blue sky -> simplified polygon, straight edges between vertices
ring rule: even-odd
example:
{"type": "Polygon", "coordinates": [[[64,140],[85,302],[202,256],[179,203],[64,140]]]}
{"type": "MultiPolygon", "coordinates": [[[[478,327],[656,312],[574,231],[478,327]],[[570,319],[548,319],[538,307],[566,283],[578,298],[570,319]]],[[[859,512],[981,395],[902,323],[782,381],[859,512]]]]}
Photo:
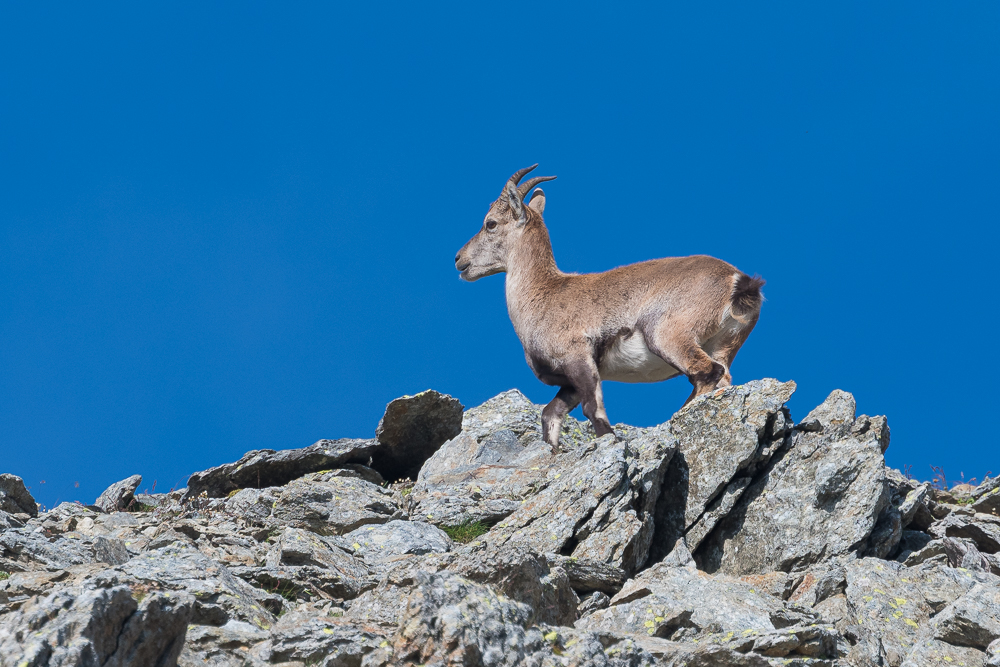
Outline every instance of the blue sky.
{"type": "MultiPolygon", "coordinates": [[[[1000,216],[1000,4],[915,2],[881,3],[676,3],[657,6],[576,3],[519,5],[175,3],[101,5],[3,4],[0,25],[0,469],[22,476],[40,502],[91,501],[109,484],[136,472],[159,491],[184,484],[189,473],[237,458],[249,449],[300,447],[322,438],[371,437],[386,401],[432,387],[473,405],[514,386],[542,404],[555,393],[532,376],[506,315],[502,276],[461,284],[452,263],[456,250],[475,232],[510,172],[533,163],[560,179],[547,185],[546,219],[561,269],[586,273],[663,255],[711,254],[768,279],[763,317],[733,366],[734,382],[768,376],[797,381],[792,415],[800,418],[836,387],[855,393],[861,413],[888,415],[893,435],[887,462],[927,479],[938,464],[953,478],[1000,471],[995,424],[996,226],[1000,216]]],[[[604,384],[610,421],[649,425],[667,420],[691,390],[684,378],[653,385],[604,384]]]]}

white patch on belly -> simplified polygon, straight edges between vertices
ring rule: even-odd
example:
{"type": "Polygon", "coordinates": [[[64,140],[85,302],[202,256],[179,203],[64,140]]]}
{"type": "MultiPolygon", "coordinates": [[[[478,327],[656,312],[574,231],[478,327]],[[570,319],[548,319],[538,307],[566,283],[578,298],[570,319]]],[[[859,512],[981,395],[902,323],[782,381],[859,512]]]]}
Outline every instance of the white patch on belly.
{"type": "Polygon", "coordinates": [[[628,335],[617,337],[600,362],[599,372],[602,380],[608,380],[632,383],[649,382],[658,382],[678,375],[680,371],[650,351],[646,345],[641,333],[633,332],[628,335]]]}

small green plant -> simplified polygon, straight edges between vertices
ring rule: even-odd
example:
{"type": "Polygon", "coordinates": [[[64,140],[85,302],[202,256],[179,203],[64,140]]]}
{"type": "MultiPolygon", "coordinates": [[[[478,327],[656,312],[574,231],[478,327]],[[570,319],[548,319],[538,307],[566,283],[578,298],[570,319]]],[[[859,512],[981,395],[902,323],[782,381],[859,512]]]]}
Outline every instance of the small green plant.
{"type": "Polygon", "coordinates": [[[298,600],[301,595],[309,596],[309,591],[302,587],[296,585],[290,582],[278,582],[272,586],[264,588],[267,592],[279,595],[290,602],[294,602],[298,600]]]}
{"type": "Polygon", "coordinates": [[[454,526],[441,526],[441,528],[454,542],[461,543],[467,543],[484,534],[489,531],[489,526],[480,521],[468,521],[468,520],[454,526]]]}
{"type": "Polygon", "coordinates": [[[10,573],[5,571],[0,571],[0,580],[4,580],[9,579],[10,575],[10,573]]]}

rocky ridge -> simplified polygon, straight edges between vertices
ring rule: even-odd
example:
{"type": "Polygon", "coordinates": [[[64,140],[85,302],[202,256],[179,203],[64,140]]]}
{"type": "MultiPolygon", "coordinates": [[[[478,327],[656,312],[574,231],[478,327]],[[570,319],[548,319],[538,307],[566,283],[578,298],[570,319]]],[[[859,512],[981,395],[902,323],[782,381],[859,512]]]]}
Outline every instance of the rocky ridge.
{"type": "Polygon", "coordinates": [[[898,666],[951,665],[1000,667],[1000,478],[948,492],[907,478],[883,463],[890,433],[885,417],[857,416],[852,395],[837,390],[798,423],[785,406],[796,385],[763,379],[701,397],[655,428],[615,427],[616,437],[596,438],[588,424],[567,418],[558,456],[541,442],[539,407],[513,389],[467,411],[454,398],[430,391],[391,402],[372,440],[323,440],[303,449],[251,451],[238,461],[192,475],[187,488],[167,494],[140,495],[138,475],[116,483],[90,507],[68,502],[41,513],[19,477],[0,474],[0,667],[112,665],[253,666],[509,665],[898,666]]]}

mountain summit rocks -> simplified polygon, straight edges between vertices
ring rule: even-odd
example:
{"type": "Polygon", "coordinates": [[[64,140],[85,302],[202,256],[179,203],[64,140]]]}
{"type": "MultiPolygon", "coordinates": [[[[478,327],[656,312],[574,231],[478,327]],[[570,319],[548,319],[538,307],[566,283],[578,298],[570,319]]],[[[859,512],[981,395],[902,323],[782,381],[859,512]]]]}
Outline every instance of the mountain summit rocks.
{"type": "Polygon", "coordinates": [[[193,474],[185,490],[134,497],[138,475],[114,485],[93,506],[65,503],[41,513],[19,477],[0,474],[0,667],[113,665],[386,667],[392,665],[539,665],[761,667],[771,666],[890,667],[1000,665],[1000,483],[996,478],[950,493],[909,479],[883,462],[890,435],[885,417],[857,415],[853,396],[838,390],[797,423],[786,407],[796,384],[765,379],[699,396],[665,423],[645,429],[618,424],[613,435],[597,438],[589,424],[566,418],[561,436],[563,450],[556,456],[540,437],[540,408],[514,389],[468,410],[452,397],[431,390],[391,401],[372,439],[323,440],[302,449],[250,451],[238,461],[193,474]]]}

